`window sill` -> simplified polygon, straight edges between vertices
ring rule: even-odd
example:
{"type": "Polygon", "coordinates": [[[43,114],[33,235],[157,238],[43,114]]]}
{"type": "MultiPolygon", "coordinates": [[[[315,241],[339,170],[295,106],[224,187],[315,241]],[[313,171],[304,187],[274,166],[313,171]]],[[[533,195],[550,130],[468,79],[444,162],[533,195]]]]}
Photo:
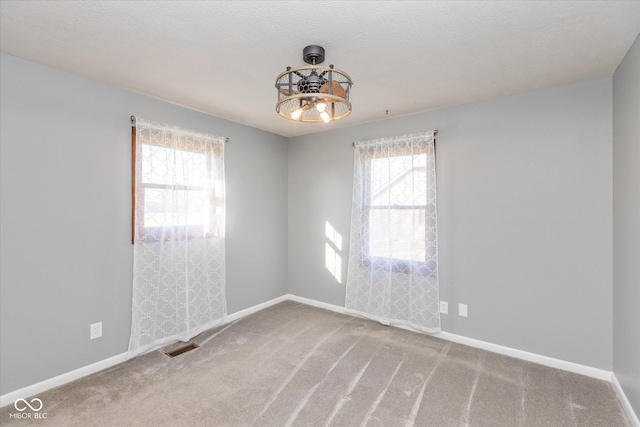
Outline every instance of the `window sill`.
{"type": "Polygon", "coordinates": [[[417,274],[423,276],[436,276],[436,268],[430,267],[428,262],[417,261],[398,259],[379,257],[374,257],[368,256],[361,260],[360,264],[364,267],[370,268],[373,270],[381,270],[395,273],[408,274],[417,274]]]}
{"type": "Polygon", "coordinates": [[[204,232],[204,226],[200,225],[196,225],[194,226],[160,227],[142,227],[138,229],[138,236],[142,236],[142,239],[138,239],[139,242],[144,243],[155,243],[159,242],[192,240],[210,238],[220,238],[219,233],[204,232]]]}

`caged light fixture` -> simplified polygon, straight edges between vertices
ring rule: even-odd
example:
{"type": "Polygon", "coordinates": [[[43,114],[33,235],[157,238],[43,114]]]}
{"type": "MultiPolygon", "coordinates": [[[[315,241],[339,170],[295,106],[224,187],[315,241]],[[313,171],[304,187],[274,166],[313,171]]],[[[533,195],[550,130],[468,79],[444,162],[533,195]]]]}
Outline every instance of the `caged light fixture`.
{"type": "Polygon", "coordinates": [[[275,86],[278,92],[277,113],[283,117],[292,120],[302,122],[322,122],[326,123],[343,118],[351,113],[352,107],[350,100],[351,87],[353,83],[349,75],[342,71],[335,69],[333,65],[327,67],[319,65],[325,60],[325,51],[323,47],[311,44],[303,49],[303,60],[310,65],[293,68],[289,67],[277,77],[275,86]]]}

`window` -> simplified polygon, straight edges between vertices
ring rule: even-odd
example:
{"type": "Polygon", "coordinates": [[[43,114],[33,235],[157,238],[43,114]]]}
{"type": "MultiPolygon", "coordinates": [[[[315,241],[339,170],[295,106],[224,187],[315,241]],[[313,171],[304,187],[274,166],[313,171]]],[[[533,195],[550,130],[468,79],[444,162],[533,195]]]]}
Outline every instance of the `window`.
{"type": "Polygon", "coordinates": [[[187,341],[202,331],[221,324],[226,316],[225,293],[224,190],[224,150],[225,138],[134,117],[132,133],[133,181],[133,281],[131,333],[128,356],[132,357],[176,340],[187,341]]]}
{"type": "Polygon", "coordinates": [[[350,238],[345,300],[345,308],[349,311],[388,324],[400,324],[431,333],[440,331],[437,237],[435,151],[435,131],[419,133],[354,143],[354,166],[350,238]]]}
{"type": "Polygon", "coordinates": [[[181,135],[179,139],[172,133],[139,126],[133,130],[134,191],[133,195],[134,217],[133,233],[138,241],[145,242],[220,237],[223,229],[223,209],[222,150],[221,145],[209,143],[201,138],[181,135]]]}
{"type": "Polygon", "coordinates": [[[427,275],[433,274],[436,269],[435,255],[436,249],[435,214],[435,187],[429,192],[428,184],[434,168],[428,158],[428,153],[424,144],[417,149],[393,151],[389,150],[374,150],[361,157],[363,178],[363,205],[362,210],[363,264],[378,269],[383,269],[398,272],[411,272],[427,275]]]}

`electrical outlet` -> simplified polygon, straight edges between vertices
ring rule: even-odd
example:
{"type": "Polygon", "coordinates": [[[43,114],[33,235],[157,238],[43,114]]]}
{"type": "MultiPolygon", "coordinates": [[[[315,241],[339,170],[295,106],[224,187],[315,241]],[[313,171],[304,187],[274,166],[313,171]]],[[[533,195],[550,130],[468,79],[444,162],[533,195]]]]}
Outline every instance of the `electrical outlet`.
{"type": "Polygon", "coordinates": [[[90,325],[90,338],[91,340],[102,337],[102,322],[98,322],[90,325]]]}
{"type": "Polygon", "coordinates": [[[444,301],[440,301],[440,313],[443,314],[448,314],[448,302],[444,301]]]}
{"type": "Polygon", "coordinates": [[[459,316],[464,317],[468,317],[468,308],[467,304],[459,304],[459,316]]]}

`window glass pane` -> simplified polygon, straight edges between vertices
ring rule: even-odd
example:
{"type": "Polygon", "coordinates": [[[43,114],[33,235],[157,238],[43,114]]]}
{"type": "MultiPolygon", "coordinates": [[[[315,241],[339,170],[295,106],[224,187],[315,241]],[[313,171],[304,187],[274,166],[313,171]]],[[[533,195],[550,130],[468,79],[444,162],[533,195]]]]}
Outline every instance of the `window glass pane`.
{"type": "Polygon", "coordinates": [[[424,209],[371,209],[369,213],[369,256],[424,262],[426,251],[424,209]]]}
{"type": "Polygon", "coordinates": [[[144,144],[142,148],[142,182],[149,183],[171,185],[205,186],[208,178],[207,161],[207,155],[203,153],[198,153],[171,149],[163,147],[144,144]]]}
{"type": "Polygon", "coordinates": [[[417,155],[401,156],[373,159],[370,161],[371,206],[424,206],[426,202],[426,153],[417,155]]]}
{"type": "Polygon", "coordinates": [[[189,225],[204,225],[211,209],[209,197],[205,191],[194,191],[146,188],[144,192],[145,202],[144,223],[144,227],[186,226],[189,225]]]}

